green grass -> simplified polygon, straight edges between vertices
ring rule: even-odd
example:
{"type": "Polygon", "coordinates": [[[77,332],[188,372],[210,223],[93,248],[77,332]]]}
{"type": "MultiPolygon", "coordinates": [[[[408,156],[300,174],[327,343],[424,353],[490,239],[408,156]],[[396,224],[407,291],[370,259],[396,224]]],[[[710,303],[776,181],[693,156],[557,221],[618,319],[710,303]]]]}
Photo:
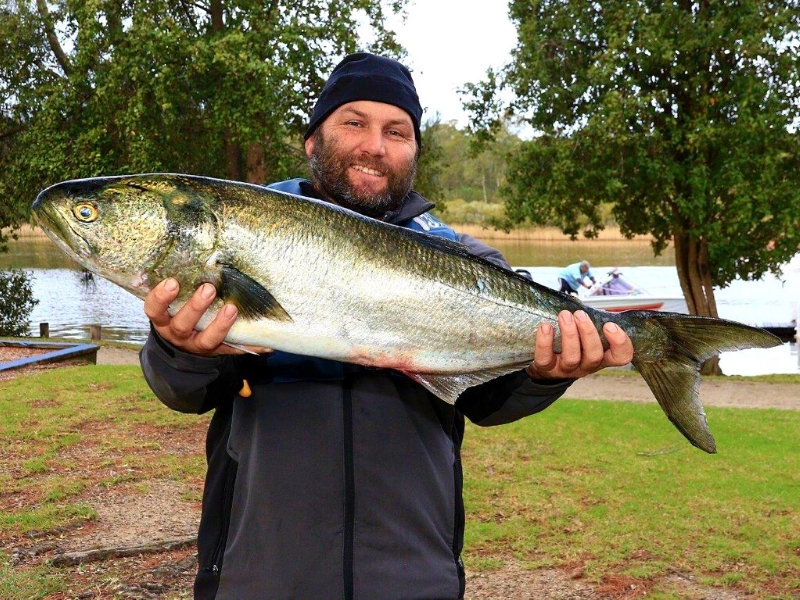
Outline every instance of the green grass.
{"type": "Polygon", "coordinates": [[[708,408],[709,424],[716,437],[720,454],[710,456],[692,447],[670,423],[656,404],[561,400],[543,413],[507,426],[483,429],[471,425],[465,437],[464,455],[467,514],[466,564],[482,569],[487,556],[511,556],[532,566],[582,564],[588,577],[598,581],[606,572],[620,573],[647,580],[675,571],[692,573],[714,586],[735,583],[753,593],[772,585],[785,594],[800,590],[800,411],[708,408]]]}
{"type": "MultiPolygon", "coordinates": [[[[469,569],[493,569],[511,558],[527,566],[581,566],[589,580],[600,581],[607,575],[623,575],[651,585],[651,598],[681,598],[663,584],[663,576],[676,572],[690,574],[703,585],[731,587],[769,598],[794,598],[800,590],[800,411],[707,408],[709,422],[720,452],[712,456],[694,448],[673,427],[656,404],[561,400],[542,413],[504,427],[484,428],[468,425],[463,452],[467,514],[465,561],[469,569]]],[[[108,365],[55,369],[0,382],[0,533],[7,555],[19,537],[39,531],[69,536],[71,528],[96,517],[87,500],[96,489],[124,485],[145,490],[149,479],[168,478],[197,483],[204,473],[202,436],[195,435],[196,453],[168,452],[162,440],[205,427],[205,418],[171,412],[153,397],[138,367],[108,365]]],[[[45,566],[13,566],[0,553],[0,598],[37,598],[68,589],[69,572],[45,566]]]]}
{"type": "MultiPolygon", "coordinates": [[[[194,453],[171,452],[164,449],[160,440],[174,438],[194,428],[203,428],[206,419],[178,414],[166,408],[155,398],[145,382],[138,366],[88,365],[43,371],[0,382],[0,540],[7,553],[23,536],[34,535],[38,538],[68,536],[71,529],[98,517],[88,500],[98,492],[119,485],[144,485],[155,477],[197,482],[204,476],[205,462],[201,436],[194,453]]],[[[0,559],[0,598],[37,598],[68,589],[64,571],[45,565],[15,567],[0,559]]]]}
{"type": "Polygon", "coordinates": [[[60,591],[63,584],[61,575],[51,573],[46,566],[42,565],[21,570],[8,565],[7,557],[0,552],[0,598],[12,600],[17,598],[29,600],[41,598],[45,598],[48,594],[60,591]]]}

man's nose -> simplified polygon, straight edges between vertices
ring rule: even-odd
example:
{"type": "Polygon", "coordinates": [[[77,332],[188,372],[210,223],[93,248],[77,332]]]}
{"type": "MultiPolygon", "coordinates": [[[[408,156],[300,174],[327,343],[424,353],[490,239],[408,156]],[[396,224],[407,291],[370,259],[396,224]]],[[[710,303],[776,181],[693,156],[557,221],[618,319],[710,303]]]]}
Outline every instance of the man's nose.
{"type": "Polygon", "coordinates": [[[368,128],[364,130],[360,146],[361,150],[375,156],[383,156],[386,152],[385,138],[381,130],[373,128],[368,128]]]}

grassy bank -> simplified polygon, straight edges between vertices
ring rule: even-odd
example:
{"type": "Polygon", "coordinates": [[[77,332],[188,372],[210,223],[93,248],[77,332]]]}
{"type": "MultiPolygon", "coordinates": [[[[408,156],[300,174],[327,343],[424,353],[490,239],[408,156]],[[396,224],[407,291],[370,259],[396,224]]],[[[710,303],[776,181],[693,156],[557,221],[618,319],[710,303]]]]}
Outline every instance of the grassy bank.
{"type": "Polygon", "coordinates": [[[499,429],[472,428],[466,435],[465,459],[468,514],[472,515],[467,530],[468,560],[497,565],[497,553],[514,557],[532,568],[543,566],[572,566],[593,582],[616,577],[626,578],[642,589],[676,598],[665,578],[671,573],[686,573],[708,586],[735,588],[763,598],[795,598],[800,589],[800,487],[800,413],[788,411],[707,408],[708,417],[717,435],[736,441],[736,446],[718,455],[707,455],[689,445],[656,405],[561,400],[542,414],[499,429]]]}
{"type": "MultiPolygon", "coordinates": [[[[738,443],[721,455],[709,456],[690,446],[655,405],[562,400],[541,414],[508,426],[484,429],[468,425],[463,455],[468,520],[465,559],[469,569],[495,568],[511,557],[531,569],[541,566],[567,567],[594,583],[622,577],[655,598],[684,598],[670,586],[669,574],[679,572],[710,586],[726,587],[774,598],[794,598],[800,587],[800,411],[707,409],[715,433],[738,443]]],[[[87,366],[45,371],[0,383],[0,598],[16,599],[75,594],[86,587],[86,571],[49,566],[46,552],[36,559],[20,563],[11,562],[12,548],[30,543],[31,536],[55,544],[98,516],[93,501],[99,490],[147,490],[150,481],[167,479],[188,484],[198,500],[204,471],[203,437],[208,418],[173,413],[153,398],[136,366],[87,366]]],[[[136,575],[111,568],[97,571],[95,588],[136,575]]],[[[163,498],[165,511],[173,499],[163,498]]]]}
{"type": "MultiPolygon", "coordinates": [[[[21,226],[22,227],[14,231],[19,238],[33,237],[34,238],[43,238],[43,239],[47,237],[41,228],[31,226],[26,224],[21,226]]],[[[2,232],[5,235],[10,235],[12,230],[8,229],[3,229],[2,232]]]]}
{"type": "MultiPolygon", "coordinates": [[[[562,233],[560,229],[553,227],[526,227],[515,229],[507,233],[493,228],[479,225],[447,223],[460,232],[468,234],[483,240],[527,241],[531,240],[542,241],[570,241],[568,236],[562,233]]],[[[640,235],[629,240],[622,235],[618,229],[606,229],[599,232],[597,239],[591,240],[580,237],[573,243],[579,244],[584,243],[595,243],[605,241],[612,241],[616,242],[625,241],[633,243],[651,243],[651,236],[640,235]]]]}

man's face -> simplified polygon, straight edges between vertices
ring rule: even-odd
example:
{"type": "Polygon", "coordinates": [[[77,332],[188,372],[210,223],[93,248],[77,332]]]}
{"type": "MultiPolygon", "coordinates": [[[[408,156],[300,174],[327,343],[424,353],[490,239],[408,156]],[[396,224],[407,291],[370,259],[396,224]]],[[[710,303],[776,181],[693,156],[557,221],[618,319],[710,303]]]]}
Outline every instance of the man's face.
{"type": "Polygon", "coordinates": [[[411,188],[416,173],[417,147],[412,119],[404,110],[389,104],[368,101],[347,103],[331,113],[304,145],[310,161],[314,183],[323,196],[343,206],[373,217],[382,217],[386,212],[398,207],[411,188]]]}

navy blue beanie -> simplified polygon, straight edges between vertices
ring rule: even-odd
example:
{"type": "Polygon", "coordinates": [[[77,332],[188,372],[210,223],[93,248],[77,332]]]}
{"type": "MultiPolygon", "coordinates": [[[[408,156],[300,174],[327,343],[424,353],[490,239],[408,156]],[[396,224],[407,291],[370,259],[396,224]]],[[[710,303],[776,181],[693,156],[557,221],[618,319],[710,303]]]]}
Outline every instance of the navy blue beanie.
{"type": "Polygon", "coordinates": [[[334,69],[324,86],[313,112],[304,138],[308,139],[328,116],[339,107],[347,103],[357,101],[373,101],[390,104],[400,108],[409,114],[412,120],[417,144],[421,146],[420,128],[422,108],[409,70],[400,63],[392,59],[362,52],[346,56],[334,69]]]}

